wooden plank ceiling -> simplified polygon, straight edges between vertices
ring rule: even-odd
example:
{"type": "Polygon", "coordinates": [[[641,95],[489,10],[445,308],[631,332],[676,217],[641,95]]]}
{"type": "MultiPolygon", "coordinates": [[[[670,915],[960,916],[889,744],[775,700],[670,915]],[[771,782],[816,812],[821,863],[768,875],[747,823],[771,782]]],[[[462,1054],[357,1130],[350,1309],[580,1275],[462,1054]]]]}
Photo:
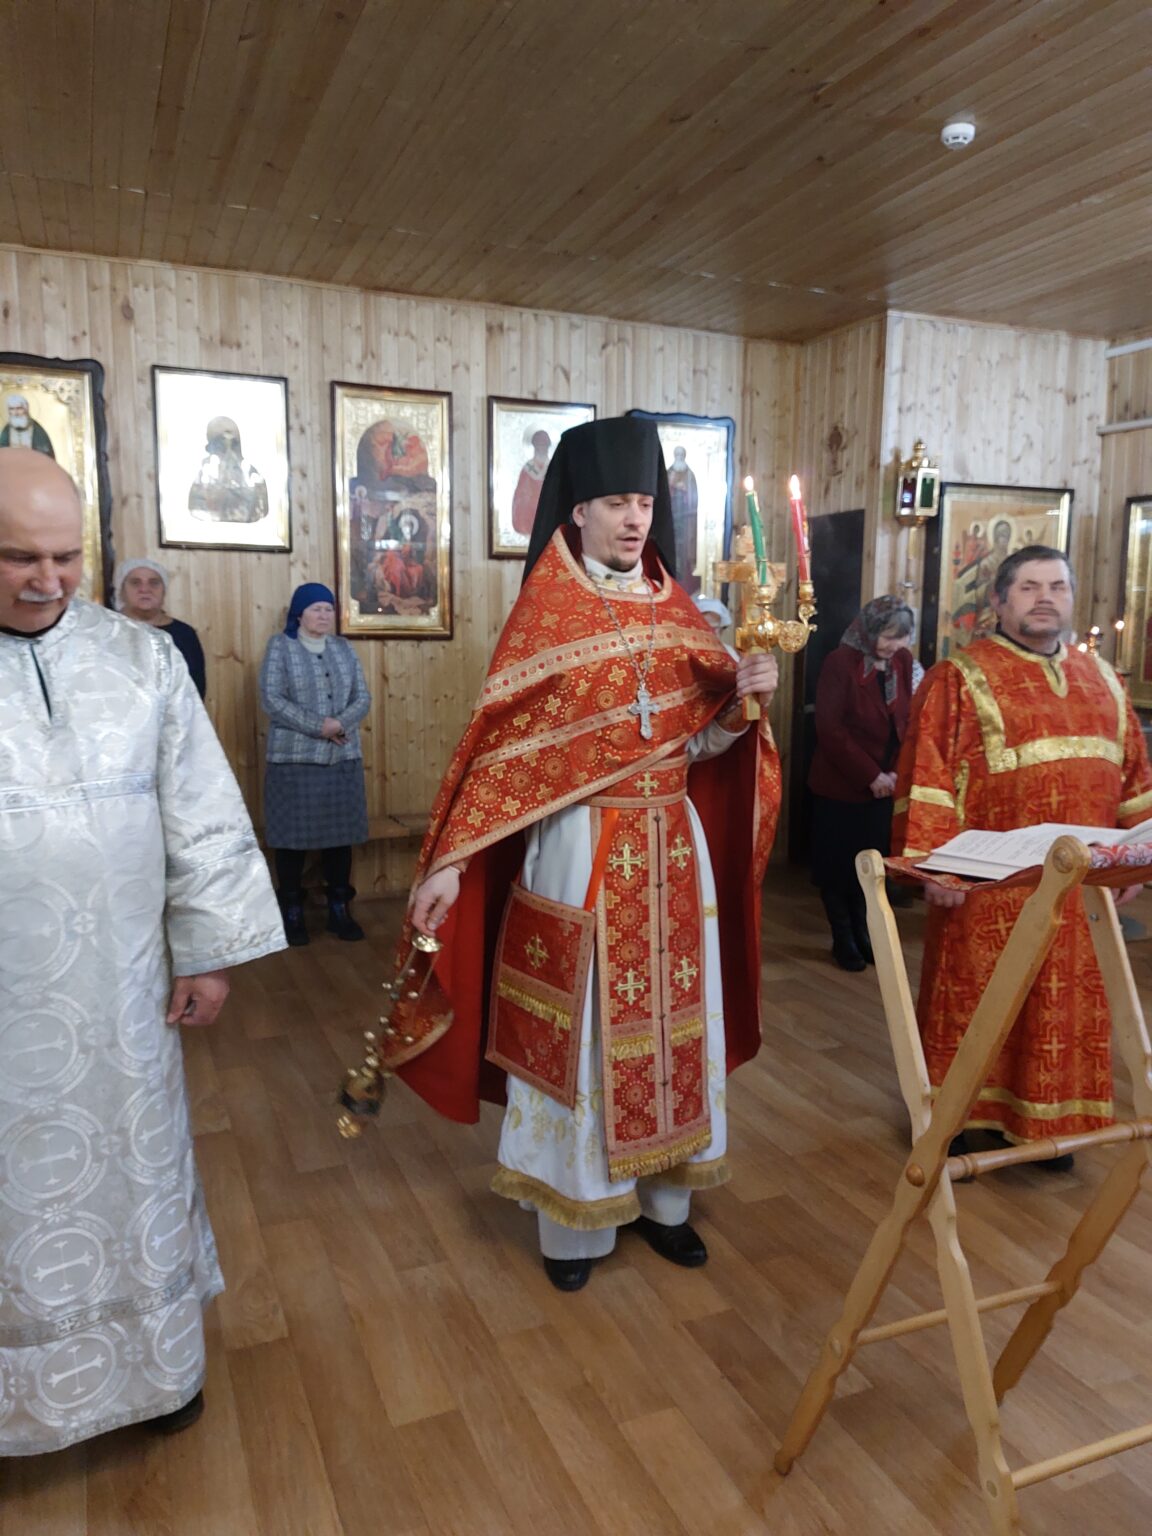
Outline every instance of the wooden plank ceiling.
{"type": "Polygon", "coordinates": [[[799,340],[890,307],[1112,335],[1152,326],[1152,8],[1143,0],[338,0],[17,0],[0,8],[0,242],[229,268],[428,295],[597,314],[799,340]],[[942,123],[963,111],[980,127],[972,149],[948,153],[938,142],[942,123]]]}

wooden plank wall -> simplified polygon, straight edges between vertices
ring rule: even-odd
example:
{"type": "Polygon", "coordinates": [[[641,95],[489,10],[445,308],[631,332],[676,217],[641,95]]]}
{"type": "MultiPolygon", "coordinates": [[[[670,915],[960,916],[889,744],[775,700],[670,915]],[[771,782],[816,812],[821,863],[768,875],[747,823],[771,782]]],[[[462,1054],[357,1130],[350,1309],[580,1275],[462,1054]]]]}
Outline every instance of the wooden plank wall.
{"type": "MultiPolygon", "coordinates": [[[[290,590],[303,579],[334,580],[329,383],[333,379],[452,391],[455,631],[451,641],[361,641],[357,646],[375,701],[364,732],[371,814],[426,811],[482,679],[487,659],[520,582],[520,563],[487,559],[486,397],[490,394],[595,402],[602,416],[638,407],[734,417],[743,451],[754,451],[759,474],[778,473],[790,433],[795,348],[688,330],[376,294],[278,279],[0,248],[0,349],[66,357],[94,356],[105,364],[116,551],[158,557],[172,572],[170,609],[200,629],[209,659],[209,707],[254,814],[259,818],[263,720],[258,707],[257,670],[268,636],[280,626],[290,590]],[[290,555],[158,549],[150,370],[153,363],[288,376],[294,549],[290,555]]],[[[377,843],[361,858],[355,877],[361,891],[394,891],[407,885],[413,846],[377,843]]]]}
{"type": "MultiPolygon", "coordinates": [[[[884,321],[880,319],[846,327],[795,348],[790,379],[773,344],[752,341],[748,348],[746,411],[762,433],[774,432],[772,446],[751,441],[749,456],[751,472],[755,475],[765,519],[771,558],[788,564],[790,583],[776,610],[783,615],[794,616],[796,592],[790,581],[795,570],[795,553],[787,499],[787,479],[792,472],[800,477],[810,518],[873,504],[877,476],[884,365],[884,321]],[[773,385],[781,392],[774,400],[769,393],[773,385]],[[781,391],[790,384],[792,400],[781,391]]],[[[790,757],[793,664],[782,656],[780,693],[774,719],[787,784],[790,757]]],[[[784,846],[788,809],[785,805],[777,844],[784,846]]]]}
{"type": "Polygon", "coordinates": [[[881,317],[838,330],[804,345],[800,371],[794,470],[801,480],[810,517],[871,506],[875,493],[884,389],[885,323],[881,317]]]}
{"type": "MultiPolygon", "coordinates": [[[[1105,434],[1101,439],[1101,477],[1100,484],[1101,530],[1096,549],[1095,586],[1095,620],[1107,634],[1113,621],[1123,613],[1123,599],[1120,588],[1123,553],[1123,526],[1125,502],[1130,497],[1152,497],[1152,428],[1147,427],[1126,432],[1105,434]]],[[[1152,418],[1152,349],[1108,359],[1107,423],[1118,423],[1152,418]]],[[[1105,643],[1105,650],[1111,655],[1110,638],[1105,643]]]]}
{"type": "Polygon", "coordinates": [[[885,386],[873,593],[893,589],[906,581],[911,602],[918,607],[921,599],[923,532],[900,529],[892,515],[895,462],[909,455],[915,438],[923,438],[947,481],[1027,486],[1070,486],[1074,491],[1072,553],[1081,577],[1077,622],[1082,629],[1093,621],[1092,573],[1095,555],[1100,475],[1099,427],[1105,405],[1105,342],[1054,332],[1026,330],[894,312],[887,317],[885,386]]]}

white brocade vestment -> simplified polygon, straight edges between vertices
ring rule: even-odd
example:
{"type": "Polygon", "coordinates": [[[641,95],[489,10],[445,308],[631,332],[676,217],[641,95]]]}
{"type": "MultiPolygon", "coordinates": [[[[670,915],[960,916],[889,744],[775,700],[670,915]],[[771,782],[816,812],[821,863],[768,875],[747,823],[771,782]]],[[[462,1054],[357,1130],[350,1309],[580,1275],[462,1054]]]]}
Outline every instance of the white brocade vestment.
{"type": "Polygon", "coordinates": [[[285,947],[280,914],[238,788],[181,657],[164,632],[76,599],[56,626],[37,639],[0,633],[0,1456],[45,1452],[182,1406],[200,1388],[204,1372],[202,1306],[224,1287],[197,1179],[187,1113],[179,1030],[164,1023],[171,977],[226,968],[285,947]]]}

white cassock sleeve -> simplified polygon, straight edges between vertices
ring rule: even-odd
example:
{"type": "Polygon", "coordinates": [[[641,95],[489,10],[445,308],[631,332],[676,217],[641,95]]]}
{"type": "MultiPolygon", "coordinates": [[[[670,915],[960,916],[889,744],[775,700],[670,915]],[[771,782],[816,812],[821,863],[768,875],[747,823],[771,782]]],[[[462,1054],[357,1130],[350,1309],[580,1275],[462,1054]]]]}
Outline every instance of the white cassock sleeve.
{"type": "Polygon", "coordinates": [[[278,904],[238,785],[181,655],[172,647],[169,689],[158,754],[157,787],[166,856],[166,930],[174,976],[186,976],[229,967],[284,948],[286,943],[278,904]]]}
{"type": "Polygon", "coordinates": [[[719,724],[718,720],[713,720],[709,725],[688,740],[686,744],[686,751],[689,763],[706,760],[720,755],[729,749],[744,733],[747,727],[734,733],[727,730],[719,724]]]}

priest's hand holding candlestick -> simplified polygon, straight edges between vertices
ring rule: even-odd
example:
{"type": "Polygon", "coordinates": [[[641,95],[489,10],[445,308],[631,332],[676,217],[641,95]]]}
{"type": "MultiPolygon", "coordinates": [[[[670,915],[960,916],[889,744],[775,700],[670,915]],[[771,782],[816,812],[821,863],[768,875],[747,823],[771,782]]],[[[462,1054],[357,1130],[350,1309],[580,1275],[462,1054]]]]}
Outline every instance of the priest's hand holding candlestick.
{"type": "Polygon", "coordinates": [[[739,699],[756,698],[762,712],[767,712],[779,684],[779,670],[775,652],[749,651],[741,657],[737,669],[736,692],[739,699]]]}

